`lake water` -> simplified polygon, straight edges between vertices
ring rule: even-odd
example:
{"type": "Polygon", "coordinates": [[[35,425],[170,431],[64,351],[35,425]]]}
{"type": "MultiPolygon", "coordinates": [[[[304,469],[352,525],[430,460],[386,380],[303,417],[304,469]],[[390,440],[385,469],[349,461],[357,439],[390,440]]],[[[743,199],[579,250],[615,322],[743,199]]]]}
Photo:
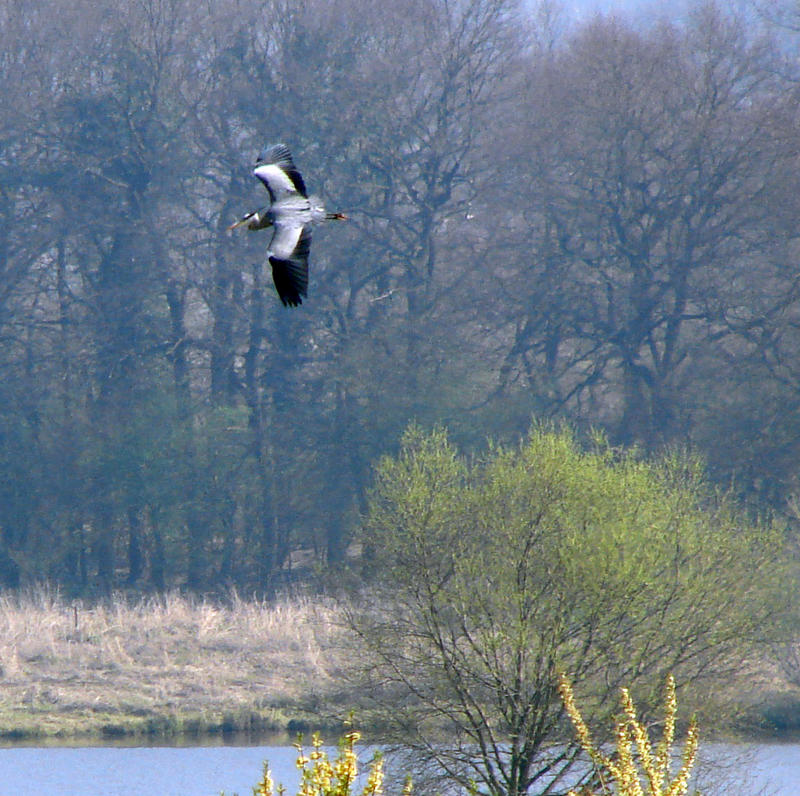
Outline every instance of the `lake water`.
{"type": "Polygon", "coordinates": [[[294,763],[298,752],[291,746],[216,746],[212,747],[80,747],[8,748],[0,749],[0,796],[32,796],[42,794],[49,796],[217,796],[223,789],[227,795],[251,796],[253,785],[260,779],[265,759],[269,760],[275,783],[284,783],[291,795],[300,778],[294,763]]]}
{"type": "MultiPolygon", "coordinates": [[[[53,747],[16,747],[0,749],[0,796],[173,796],[217,796],[223,789],[227,795],[249,796],[261,773],[263,760],[269,760],[275,783],[285,783],[289,794],[294,794],[299,777],[295,764],[296,750],[290,746],[206,746],[202,747],[87,747],[75,748],[53,747]]],[[[712,754],[729,758],[727,773],[728,785],[723,789],[705,791],[705,796],[736,794],[783,796],[798,796],[800,792],[800,744],[759,744],[749,747],[747,763],[738,762],[743,747],[710,747],[712,754]],[[737,777],[737,766],[742,766],[742,775],[737,777]]]]}

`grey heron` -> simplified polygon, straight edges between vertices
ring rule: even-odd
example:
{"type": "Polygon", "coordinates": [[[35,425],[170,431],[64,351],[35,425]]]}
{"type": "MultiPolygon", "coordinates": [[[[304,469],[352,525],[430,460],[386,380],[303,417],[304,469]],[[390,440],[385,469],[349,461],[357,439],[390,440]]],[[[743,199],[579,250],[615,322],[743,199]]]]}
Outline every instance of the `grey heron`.
{"type": "Polygon", "coordinates": [[[241,227],[252,231],[272,227],[273,233],[266,254],[272,270],[274,284],[284,306],[298,306],[307,294],[308,282],[308,260],[313,222],[328,220],[342,220],[348,217],[342,213],[327,212],[317,197],[308,195],[303,178],[294,163],[288,147],[283,144],[273,144],[264,148],[258,157],[253,173],[265,186],[270,198],[270,205],[249,213],[229,227],[228,231],[241,227]]]}

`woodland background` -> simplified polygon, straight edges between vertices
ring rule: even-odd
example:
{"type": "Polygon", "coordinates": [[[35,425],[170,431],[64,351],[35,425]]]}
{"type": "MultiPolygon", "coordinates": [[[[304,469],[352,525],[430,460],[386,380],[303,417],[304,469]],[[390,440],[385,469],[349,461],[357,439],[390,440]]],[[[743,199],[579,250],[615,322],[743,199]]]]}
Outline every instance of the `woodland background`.
{"type": "Polygon", "coordinates": [[[310,567],[342,564],[367,500],[373,462],[396,449],[407,423],[444,424],[461,446],[479,451],[487,439],[516,440],[536,417],[603,429],[613,444],[655,452],[685,446],[705,457],[711,476],[755,511],[795,519],[800,441],[800,168],[800,10],[789,4],[745,8],[697,5],[676,20],[597,16],[576,23],[552,4],[520,5],[510,0],[400,0],[394,2],[119,0],[4,0],[0,16],[0,588],[48,581],[72,596],[182,588],[204,593],[233,588],[267,595],[310,567]],[[250,172],[257,150],[273,140],[288,143],[310,189],[352,220],[315,231],[308,302],[295,311],[282,308],[264,268],[265,234],[230,238],[224,228],[267,198],[250,172]]]}

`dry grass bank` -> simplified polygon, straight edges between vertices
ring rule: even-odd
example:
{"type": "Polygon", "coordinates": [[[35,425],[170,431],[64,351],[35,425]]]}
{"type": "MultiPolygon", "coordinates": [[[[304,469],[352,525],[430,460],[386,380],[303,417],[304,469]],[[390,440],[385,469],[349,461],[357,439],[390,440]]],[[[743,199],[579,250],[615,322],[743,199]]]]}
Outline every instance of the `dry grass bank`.
{"type": "Polygon", "coordinates": [[[149,734],[160,735],[197,732],[286,730],[288,722],[311,718],[318,726],[331,681],[325,655],[336,637],[338,610],[334,604],[299,597],[269,605],[233,599],[226,605],[195,601],[176,595],[131,604],[121,599],[89,608],[77,607],[57,597],[44,592],[26,596],[0,596],[0,737],[149,734]]]}
{"type": "MultiPolygon", "coordinates": [[[[337,678],[342,609],[331,601],[297,597],[270,604],[232,599],[223,604],[190,599],[176,594],[134,602],[118,599],[90,607],[77,605],[44,591],[26,595],[0,595],[0,739],[145,736],[156,737],[230,732],[293,733],[300,729],[331,729],[357,702],[337,678]]],[[[800,686],[789,684],[783,671],[760,662],[753,667],[749,695],[741,701],[743,732],[797,736],[800,719],[800,686]]]]}

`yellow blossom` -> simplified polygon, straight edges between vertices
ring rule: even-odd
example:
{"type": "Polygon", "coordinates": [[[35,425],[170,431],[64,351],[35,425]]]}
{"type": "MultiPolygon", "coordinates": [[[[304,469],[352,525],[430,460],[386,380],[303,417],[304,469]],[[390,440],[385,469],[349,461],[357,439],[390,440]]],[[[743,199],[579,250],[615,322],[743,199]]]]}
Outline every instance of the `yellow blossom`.
{"type": "MultiPolygon", "coordinates": [[[[587,727],[575,703],[572,687],[563,674],[558,685],[566,712],[573,724],[579,743],[592,760],[604,794],[611,792],[605,781],[615,784],[613,792],[621,796],[645,796],[642,775],[647,787],[646,796],[686,796],[692,769],[696,759],[698,744],[698,733],[696,721],[692,719],[684,746],[681,766],[674,778],[670,778],[670,766],[677,708],[674,679],[670,676],[667,680],[665,692],[665,715],[662,736],[654,756],[648,730],[638,718],[633,701],[627,688],[621,691],[622,716],[617,720],[615,728],[616,754],[613,759],[602,754],[593,743],[587,727]]],[[[570,790],[568,796],[592,796],[589,787],[580,791],[570,790]]]]}
{"type": "Polygon", "coordinates": [[[254,791],[255,796],[273,796],[273,782],[270,771],[269,766],[265,763],[262,778],[259,783],[255,786],[254,791]]]}
{"type": "MultiPolygon", "coordinates": [[[[383,796],[383,787],[384,777],[382,756],[378,751],[373,756],[364,786],[359,794],[353,790],[358,774],[359,762],[355,747],[356,742],[360,740],[361,734],[356,731],[350,731],[341,739],[338,755],[332,761],[323,746],[323,740],[317,732],[312,737],[311,750],[306,756],[300,739],[294,745],[297,750],[296,766],[301,772],[301,781],[296,796],[383,796]]],[[[254,796],[284,796],[285,790],[282,784],[274,788],[270,770],[265,763],[262,779],[253,789],[254,796]]],[[[410,777],[406,780],[401,796],[412,796],[412,783],[410,777]]],[[[670,796],[683,796],[676,792],[670,796]]]]}

